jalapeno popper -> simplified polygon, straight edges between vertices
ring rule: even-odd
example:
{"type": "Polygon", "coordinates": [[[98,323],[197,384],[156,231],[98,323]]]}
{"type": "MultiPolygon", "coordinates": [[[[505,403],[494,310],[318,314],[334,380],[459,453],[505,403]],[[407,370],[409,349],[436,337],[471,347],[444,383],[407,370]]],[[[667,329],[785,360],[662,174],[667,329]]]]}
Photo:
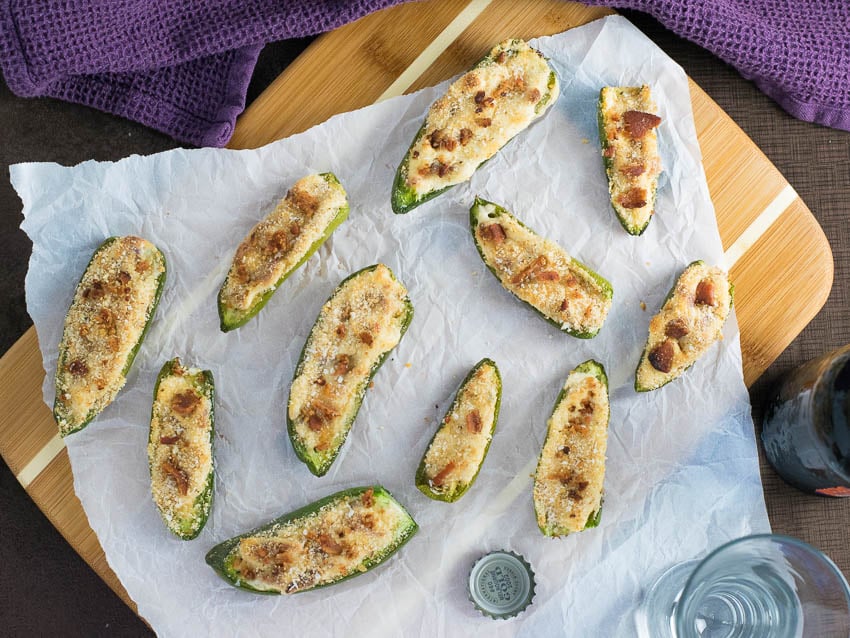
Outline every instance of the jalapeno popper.
{"type": "Polygon", "coordinates": [[[302,351],[290,390],[287,414],[288,433],[296,454],[316,476],[322,476],[328,471],[344,442],[358,412],[370,380],[406,331],[413,315],[413,308],[406,290],[386,265],[377,264],[359,271],[345,279],[323,306],[302,351]]]}
{"type": "Polygon", "coordinates": [[[398,214],[407,212],[456,184],[469,180],[477,168],[496,153],[512,138],[538,119],[557,98],[559,87],[557,76],[544,57],[521,39],[503,41],[472,69],[450,85],[445,95],[434,102],[399,167],[396,174],[391,198],[393,211],[398,214]]]}
{"type": "Polygon", "coordinates": [[[601,90],[598,107],[599,132],[603,159],[609,183],[609,190],[612,207],[625,230],[632,235],[639,235],[644,232],[654,212],[658,177],[661,171],[661,167],[656,130],[662,119],[656,115],[657,108],[651,97],[649,87],[644,85],[639,87],[605,87],[601,90]]]}
{"type": "Polygon", "coordinates": [[[570,335],[580,338],[593,338],[602,327],[612,303],[613,289],[608,281],[568,254],[563,248],[533,232],[502,207],[477,197],[470,211],[470,223],[474,241],[480,255],[486,265],[507,290],[532,307],[548,321],[570,335]]]}
{"type": "Polygon", "coordinates": [[[184,367],[178,357],[165,363],[157,378],[152,409],[148,447],[148,455],[153,499],[168,529],[182,540],[194,539],[204,527],[210,512],[213,493],[214,383],[211,371],[184,367]]]}
{"type": "Polygon", "coordinates": [[[259,528],[221,543],[208,552],[206,562],[229,583],[244,590],[266,594],[290,594],[335,584],[368,571],[384,562],[416,533],[418,526],[400,503],[381,486],[354,488],[336,493],[281,517],[259,528]]]}
{"type": "Polygon", "coordinates": [[[231,267],[219,293],[218,306],[222,331],[226,332],[243,326],[262,309],[280,285],[314,253],[348,215],[349,207],[345,191],[335,176],[330,173],[308,175],[296,182],[274,210],[255,226],[237,249],[231,267]]]}
{"type": "Polygon", "coordinates": [[[548,424],[548,430],[535,475],[533,491],[534,508],[539,528],[546,536],[562,536],[598,525],[601,515],[602,499],[609,416],[608,382],[603,366],[590,359],[572,370],[558,396],[548,424]]]}
{"type": "Polygon", "coordinates": [[[648,340],[636,371],[635,390],[641,392],[654,390],[675,379],[696,362],[721,335],[722,328],[729,314],[733,301],[733,288],[725,272],[716,267],[710,267],[701,261],[695,261],[685,269],[669,293],[660,311],[650,320],[648,340]]]}
{"type": "Polygon", "coordinates": [[[486,456],[497,424],[501,395],[501,379],[496,363],[486,357],[472,369],[462,383],[442,423],[429,444],[416,473],[415,482],[418,489],[431,498],[448,502],[455,502],[473,485],[486,456]]]}
{"type": "Polygon", "coordinates": [[[59,345],[55,384],[56,394],[53,413],[62,437],[83,428],[114,400],[126,381],[126,376],[151,323],[161,295],[166,273],[165,256],[152,244],[138,236],[109,237],[94,253],[79,283],[65,319],[62,339],[59,345]]]}

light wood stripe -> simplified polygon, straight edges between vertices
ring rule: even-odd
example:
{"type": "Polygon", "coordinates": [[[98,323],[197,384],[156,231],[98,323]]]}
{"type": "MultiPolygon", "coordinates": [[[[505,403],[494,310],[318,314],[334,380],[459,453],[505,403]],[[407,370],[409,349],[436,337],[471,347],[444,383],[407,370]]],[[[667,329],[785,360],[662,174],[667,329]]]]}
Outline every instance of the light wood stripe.
{"type": "Polygon", "coordinates": [[[16,476],[21,485],[26,489],[29,485],[50,463],[53,459],[65,449],[64,441],[57,432],[52,439],[38,452],[16,476]]]}
{"type": "Polygon", "coordinates": [[[787,209],[798,199],[798,195],[790,184],[786,184],[784,188],[735,241],[725,253],[724,257],[727,271],[731,269],[739,259],[743,256],[787,209]]]}
{"type": "Polygon", "coordinates": [[[457,38],[486,8],[493,0],[472,0],[420,54],[377,99],[375,103],[381,102],[387,99],[401,95],[414,83],[457,38]]]}

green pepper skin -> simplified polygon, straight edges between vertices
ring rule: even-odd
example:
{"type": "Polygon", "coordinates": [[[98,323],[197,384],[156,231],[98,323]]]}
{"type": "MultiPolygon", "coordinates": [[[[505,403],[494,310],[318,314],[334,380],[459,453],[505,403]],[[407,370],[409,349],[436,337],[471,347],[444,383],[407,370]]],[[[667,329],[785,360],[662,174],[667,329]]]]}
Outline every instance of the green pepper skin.
{"type": "Polygon", "coordinates": [[[379,485],[347,489],[330,495],[278,518],[253,530],[227,540],[213,547],[206,555],[206,563],[211,567],[226,581],[233,586],[249,592],[268,595],[279,595],[283,593],[279,590],[265,589],[257,589],[241,581],[238,574],[231,566],[240,542],[244,538],[260,535],[278,526],[312,515],[325,506],[341,499],[360,496],[371,488],[376,502],[380,500],[387,501],[400,508],[406,515],[402,525],[397,529],[392,543],[351,570],[351,572],[331,581],[308,588],[296,590],[295,593],[317,589],[337,584],[357,576],[378,566],[388,559],[413,537],[418,530],[418,525],[406,510],[386,489],[379,485]]]}
{"type": "MultiPolygon", "coordinates": [[[[669,379],[657,387],[648,387],[641,384],[638,377],[638,373],[647,356],[646,347],[644,350],[635,369],[635,379],[634,388],[636,392],[641,393],[653,391],[661,388],[678,378],[693,366],[699,359],[696,360],[688,366],[678,375],[669,379]]],[[[679,279],[678,277],[671,287],[661,304],[662,309],[665,303],[673,296],[679,279]]],[[[730,313],[734,303],[734,286],[730,281],[729,285],[730,303],[730,313]]],[[[690,263],[682,272],[682,274],[692,267],[702,265],[706,262],[702,260],[697,260],[690,263]]]]}
{"type": "MultiPolygon", "coordinates": [[[[346,220],[350,211],[350,206],[347,201],[338,211],[321,236],[312,243],[307,251],[297,263],[280,277],[276,283],[265,292],[258,296],[251,307],[246,310],[231,308],[223,301],[224,283],[219,291],[218,298],[218,309],[221,331],[225,333],[236,329],[244,325],[259,313],[286,279],[302,266],[331,235],[342,222],[346,220]]],[[[339,186],[342,190],[342,185],[333,173],[328,172],[320,174],[329,184],[339,186]]]]}
{"type": "Polygon", "coordinates": [[[424,494],[432,499],[445,502],[454,502],[460,499],[472,486],[477,478],[489,450],[498,420],[502,391],[502,379],[496,363],[488,358],[484,358],[475,365],[462,382],[448,410],[447,415],[454,411],[467,385],[479,369],[485,366],[491,366],[495,372],[497,387],[497,395],[494,412],[494,417],[489,429],[490,438],[486,446],[480,463],[473,477],[467,484],[458,486],[455,491],[450,493],[435,491],[431,486],[426,473],[426,455],[438,433],[442,429],[444,421],[440,420],[441,425],[433,435],[419,464],[415,477],[416,487],[424,494]]]}
{"type": "MultiPolygon", "coordinates": [[[[191,540],[197,537],[203,529],[207,521],[212,507],[213,497],[214,475],[214,463],[206,478],[202,492],[197,496],[193,504],[193,516],[185,519],[175,520],[172,525],[163,515],[163,521],[168,529],[176,536],[182,540],[191,540]]],[[[193,388],[210,401],[210,448],[212,453],[214,448],[215,428],[215,388],[213,376],[211,370],[203,370],[193,381],[193,388]]],[[[155,404],[161,382],[166,378],[172,375],[175,366],[182,366],[178,356],[164,364],[157,376],[153,394],[155,404]]],[[[149,445],[156,445],[153,439],[153,423],[154,409],[152,406],[151,415],[151,427],[149,431],[149,445]]],[[[153,479],[153,467],[149,461],[149,471],[153,479]]]]}
{"type": "MultiPolygon", "coordinates": [[[[344,427],[343,435],[337,446],[323,454],[318,454],[308,449],[301,440],[296,430],[294,421],[290,418],[287,401],[286,417],[288,434],[297,457],[306,464],[311,473],[318,477],[324,476],[329,470],[339,453],[357,416],[367,389],[374,376],[393,350],[391,349],[382,354],[358,389],[350,416],[344,427]]],[[[325,307],[332,303],[333,299],[346,284],[362,274],[375,270],[381,264],[375,264],[357,271],[345,278],[335,290],[323,306],[307,340],[302,349],[293,377],[293,382],[302,372],[305,365],[305,359],[325,307]]],[[[404,336],[412,320],[414,311],[410,300],[407,296],[404,301],[406,311],[400,318],[400,337],[404,336]]],[[[397,281],[395,275],[390,271],[391,276],[397,281]]]]}
{"type": "MultiPolygon", "coordinates": [[[[147,312],[147,320],[137,342],[130,352],[122,371],[122,376],[126,377],[147,334],[153,321],[164,287],[167,270],[167,263],[163,253],[157,248],[157,256],[162,265],[162,271],[157,280],[157,286],[153,300],[147,312]]],[[[59,370],[63,369],[66,362],[67,353],[60,342],[57,366],[57,386],[53,409],[54,420],[58,423],[63,422],[62,406],[58,399],[59,391],[58,384],[59,370]]],[[[60,427],[60,436],[64,437],[83,429],[99,414],[100,410],[92,409],[86,416],[84,420],[67,428],[60,427]]],[[[78,285],[82,282],[86,272],[98,254],[120,238],[116,235],[106,239],[95,251],[90,259],[78,285]]]]}
{"type": "MultiPolygon", "coordinates": [[[[603,366],[598,362],[592,359],[582,363],[570,372],[570,375],[577,373],[583,374],[590,373],[603,384],[606,390],[606,397],[608,393],[608,378],[603,366]]],[[[534,502],[534,508],[535,520],[538,521],[538,527],[543,534],[550,537],[568,536],[570,532],[557,528],[546,528],[540,525],[536,502],[534,502]]],[[[601,501],[599,509],[591,513],[587,520],[583,530],[593,528],[598,526],[601,520],[602,508],[601,501]]],[[[568,396],[566,389],[562,388],[557,397],[549,418],[551,419],[564,399],[568,396]]],[[[548,440],[549,434],[547,430],[547,436],[544,441],[543,448],[544,450],[548,440]]],[[[541,455],[538,461],[538,470],[542,459],[542,450],[541,455]]],[[[610,408],[609,410],[609,423],[610,421],[610,408]]]]}
{"type": "MultiPolygon", "coordinates": [[[[470,228],[473,240],[480,256],[490,272],[502,283],[498,273],[487,261],[483,250],[477,238],[476,232],[478,221],[479,208],[483,206],[494,206],[497,212],[489,214],[492,219],[504,215],[513,219],[521,226],[534,234],[534,231],[502,207],[480,197],[476,197],[470,211],[470,228]]],[[[532,309],[540,316],[563,332],[577,338],[588,339],[595,337],[601,328],[594,331],[590,330],[579,330],[564,328],[562,324],[548,316],[532,305],[516,296],[513,292],[509,291],[514,296],[532,309]]],[[[581,270],[589,276],[602,288],[603,294],[606,299],[613,299],[613,288],[609,281],[604,278],[581,262],[570,256],[572,266],[581,270]]]]}
{"type": "MultiPolygon", "coordinates": [[[[607,177],[610,181],[613,171],[613,158],[606,157],[604,153],[609,146],[609,141],[605,131],[603,109],[602,90],[600,90],[600,96],[598,101],[597,118],[600,144],[603,153],[602,157],[607,177]]],[[[641,236],[647,228],[652,217],[652,214],[643,225],[639,226],[630,223],[617,209],[612,202],[611,205],[619,222],[626,232],[634,236],[641,236]]],[[[650,201],[654,211],[657,197],[657,182],[654,183],[650,193],[650,201]]]]}
{"type": "MultiPolygon", "coordinates": [[[[406,185],[410,154],[412,150],[420,141],[425,131],[427,116],[425,121],[419,129],[403,158],[395,174],[391,197],[392,210],[396,214],[405,214],[420,205],[436,197],[457,184],[451,185],[418,195],[413,189],[406,185]]],[[[551,101],[557,88],[558,80],[557,76],[552,69],[547,84],[548,92],[542,95],[535,107],[535,113],[539,115],[551,101]]],[[[478,69],[496,63],[495,58],[489,53],[469,70],[478,69]]],[[[489,159],[480,162],[477,168],[483,166],[489,159]]],[[[512,44],[522,42],[519,40],[513,40],[512,44]]]]}

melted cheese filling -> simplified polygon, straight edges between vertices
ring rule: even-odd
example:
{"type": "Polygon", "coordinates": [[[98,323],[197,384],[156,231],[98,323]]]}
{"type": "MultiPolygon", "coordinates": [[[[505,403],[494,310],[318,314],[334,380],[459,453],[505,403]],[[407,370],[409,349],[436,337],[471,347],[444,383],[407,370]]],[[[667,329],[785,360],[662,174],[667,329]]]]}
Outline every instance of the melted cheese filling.
{"type": "Polygon", "coordinates": [[[548,432],[536,473],[533,491],[535,507],[539,526],[558,535],[584,530],[588,520],[601,506],[607,444],[607,429],[609,410],[607,391],[603,383],[590,373],[571,373],[564,387],[566,394],[548,421],[548,432]]]}
{"type": "Polygon", "coordinates": [[[476,212],[477,222],[475,233],[486,264],[495,271],[503,286],[519,298],[533,306],[547,317],[560,324],[561,328],[581,332],[596,332],[601,328],[611,306],[611,300],[597,281],[583,269],[576,266],[571,257],[558,245],[541,237],[523,226],[511,215],[503,213],[493,218],[488,216],[498,211],[493,205],[478,205],[476,212]],[[486,227],[497,223],[505,237],[495,241],[486,227]]]}
{"type": "Polygon", "coordinates": [[[647,222],[653,213],[654,205],[654,195],[661,168],[656,129],[649,130],[641,139],[632,139],[628,133],[622,115],[627,111],[637,111],[656,114],[657,108],[651,97],[649,87],[645,85],[641,87],[605,87],[601,93],[603,122],[610,152],[613,152],[611,168],[607,171],[612,204],[620,216],[627,220],[631,226],[640,228],[647,222]],[[646,194],[646,205],[635,208],[626,208],[617,200],[633,188],[643,189],[646,194]],[[628,175],[625,171],[638,166],[643,166],[645,170],[639,175],[628,175]]]}
{"type": "Polygon", "coordinates": [[[147,324],[165,266],[160,253],[152,243],[138,237],[128,236],[118,238],[96,254],[82,277],[65,320],[56,377],[57,416],[60,432],[64,434],[77,428],[93,413],[98,413],[111,403],[125,382],[124,369],[147,324]]]}
{"type": "Polygon", "coordinates": [[[213,407],[209,397],[199,389],[206,380],[204,372],[195,368],[185,369],[177,361],[171,374],[161,379],[153,404],[148,454],[150,463],[153,498],[169,528],[179,529],[183,526],[201,522],[197,518],[203,513],[195,507],[204,505],[195,501],[205,491],[207,478],[213,467],[211,432],[213,407]]]}
{"type": "Polygon", "coordinates": [[[699,263],[690,266],[682,274],[676,284],[672,295],[650,321],[649,334],[644,356],[637,372],[641,385],[646,388],[655,388],[678,376],[704,354],[712,344],[720,338],[722,328],[731,308],[732,299],[730,294],[728,277],[722,270],[699,263]],[[688,332],[684,337],[672,338],[674,355],[670,372],[664,373],[652,367],[648,356],[657,346],[669,338],[665,333],[670,321],[682,321],[688,332]],[[714,287],[716,302],[714,306],[695,303],[696,288],[704,279],[711,281],[714,287]]]}
{"type": "Polygon", "coordinates": [[[362,273],[346,282],[323,307],[309,338],[300,374],[293,380],[288,407],[288,413],[299,439],[310,450],[324,455],[337,448],[344,440],[357,397],[383,354],[397,345],[402,335],[401,316],[407,312],[407,290],[393,277],[389,268],[381,264],[373,270],[362,273]]]}
{"type": "Polygon", "coordinates": [[[409,518],[398,504],[386,498],[372,498],[370,490],[360,496],[353,496],[325,505],[316,512],[274,527],[257,535],[241,539],[230,559],[230,565],[238,576],[239,581],[257,589],[293,593],[337,580],[358,571],[367,571],[364,562],[378,557],[395,543],[399,531],[409,518]]]}
{"type": "Polygon", "coordinates": [[[484,364],[461,389],[453,405],[436,434],[425,455],[425,473],[429,480],[429,485],[434,492],[451,494],[458,488],[469,484],[475,476],[482,462],[492,435],[491,431],[498,397],[498,378],[494,366],[484,364]],[[435,476],[440,478],[435,482],[435,476]]]}
{"type": "Polygon", "coordinates": [[[232,265],[222,289],[221,300],[227,307],[245,310],[250,309],[262,294],[275,288],[279,280],[296,266],[316,241],[322,238],[328,227],[346,203],[346,195],[339,183],[330,183],[321,175],[315,174],[303,178],[294,185],[273,211],[255,226],[237,249],[232,265]]]}
{"type": "Polygon", "coordinates": [[[521,40],[505,41],[489,53],[493,61],[471,70],[450,85],[446,94],[433,103],[427,115],[422,136],[408,151],[406,185],[417,193],[427,193],[468,180],[480,164],[494,155],[501,147],[538,117],[556,100],[559,91],[557,81],[550,87],[551,69],[545,59],[521,40]],[[544,106],[539,105],[543,99],[548,100],[544,106]]]}

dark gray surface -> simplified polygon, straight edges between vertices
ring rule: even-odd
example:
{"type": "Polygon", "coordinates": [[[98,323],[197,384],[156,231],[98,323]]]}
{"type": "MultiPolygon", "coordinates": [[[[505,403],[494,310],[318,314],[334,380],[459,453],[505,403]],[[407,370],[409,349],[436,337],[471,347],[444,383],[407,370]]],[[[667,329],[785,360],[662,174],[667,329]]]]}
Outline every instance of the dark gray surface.
{"type": "MultiPolygon", "coordinates": [[[[630,12],[623,12],[682,66],[756,142],[787,178],[814,213],[829,238],[835,259],[835,285],[825,308],[750,391],[757,423],[771,382],[793,366],[850,341],[850,225],[846,220],[850,195],[850,134],[794,120],[734,71],[712,55],[672,35],[652,19],[630,12]]],[[[77,555],[37,509],[4,463],[0,463],[0,622],[0,634],[12,636],[150,636],[150,632],[77,555]]],[[[3,166],[24,161],[55,161],[68,166],[87,159],[112,160],[134,153],[148,154],[177,146],[172,140],[139,125],[81,107],[48,100],[25,100],[17,98],[0,82],[0,162],[3,166]]],[[[850,525],[850,500],[824,499],[806,496],[784,485],[768,467],[763,470],[766,497],[774,531],[800,537],[828,552],[846,574],[850,574],[850,550],[846,545],[846,531],[850,525]]],[[[0,184],[0,352],[5,352],[31,324],[24,305],[24,278],[31,244],[19,229],[21,204],[5,177],[0,184]]],[[[275,44],[263,51],[249,94],[249,102],[305,47],[307,40],[275,44]]]]}

